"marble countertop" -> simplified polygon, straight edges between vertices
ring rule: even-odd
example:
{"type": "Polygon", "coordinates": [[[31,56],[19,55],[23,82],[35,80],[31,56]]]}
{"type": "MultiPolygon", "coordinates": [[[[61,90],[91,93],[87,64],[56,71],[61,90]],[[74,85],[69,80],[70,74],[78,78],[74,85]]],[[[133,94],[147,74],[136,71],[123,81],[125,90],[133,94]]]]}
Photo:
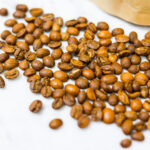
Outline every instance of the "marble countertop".
{"type": "MultiPolygon", "coordinates": [[[[69,116],[70,111],[70,107],[65,107],[60,110],[56,111],[51,108],[52,99],[45,99],[40,95],[31,93],[29,89],[29,85],[26,81],[26,79],[22,74],[18,79],[10,81],[6,80],[6,88],[0,90],[0,149],[3,150],[70,150],[120,150],[122,149],[119,144],[121,140],[127,137],[122,133],[121,129],[114,124],[110,125],[106,125],[100,122],[92,122],[88,128],[82,130],[77,127],[77,122],[69,116]],[[34,114],[28,111],[29,104],[35,99],[40,99],[43,101],[44,109],[38,114],[34,114]],[[64,125],[60,129],[56,131],[52,130],[48,127],[49,121],[54,118],[62,118],[64,125]]],[[[132,31],[137,31],[141,39],[148,30],[149,32],[149,27],[144,27],[138,26],[125,22],[122,20],[109,15],[101,10],[93,3],[89,0],[0,0],[0,7],[5,7],[9,9],[9,14],[8,18],[12,17],[12,14],[15,10],[15,5],[18,3],[23,3],[28,4],[29,8],[36,7],[41,7],[47,12],[51,12],[58,16],[62,16],[66,20],[74,18],[81,16],[87,17],[90,21],[96,23],[99,21],[105,21],[109,23],[111,29],[117,27],[121,27],[125,29],[125,33],[127,34],[132,31]]],[[[127,150],[148,150],[150,146],[150,135],[147,130],[145,133],[145,141],[141,143],[139,142],[133,142],[132,146],[127,150]]],[[[5,29],[3,22],[7,19],[4,17],[0,17],[0,32],[5,29]]]]}

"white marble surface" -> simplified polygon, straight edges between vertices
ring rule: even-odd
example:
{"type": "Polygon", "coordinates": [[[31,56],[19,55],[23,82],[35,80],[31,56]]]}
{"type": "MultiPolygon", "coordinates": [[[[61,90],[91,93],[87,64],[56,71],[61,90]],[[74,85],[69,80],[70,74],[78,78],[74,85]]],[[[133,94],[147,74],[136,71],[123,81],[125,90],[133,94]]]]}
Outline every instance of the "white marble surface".
{"type": "MultiPolygon", "coordinates": [[[[119,144],[120,140],[127,137],[121,132],[123,131],[115,125],[105,125],[100,122],[96,123],[92,122],[88,128],[83,130],[79,129],[77,125],[76,121],[69,116],[70,108],[66,107],[58,111],[53,110],[51,107],[52,99],[45,99],[39,95],[34,94],[30,92],[29,88],[29,84],[26,82],[26,78],[21,75],[17,80],[11,81],[6,80],[6,89],[0,89],[0,150],[67,150],[120,150],[121,148],[119,144]],[[40,114],[33,114],[29,112],[28,108],[29,104],[35,99],[40,99],[43,101],[44,107],[40,114]],[[60,130],[54,131],[49,129],[48,125],[50,120],[57,117],[63,119],[64,124],[60,130]]],[[[35,7],[42,7],[47,12],[52,12],[56,14],[56,16],[62,16],[65,20],[79,17],[80,16],[85,16],[91,21],[95,23],[99,21],[107,21],[110,25],[110,29],[117,27],[124,27],[126,34],[134,30],[138,32],[141,39],[149,29],[148,27],[142,27],[133,25],[111,16],[107,14],[102,11],[89,0],[0,0],[0,7],[4,7],[8,8],[10,14],[8,18],[12,17],[12,13],[15,9],[15,5],[18,3],[26,3],[30,8],[35,7]]],[[[132,147],[128,150],[148,150],[150,146],[150,135],[147,130],[145,133],[146,138],[143,143],[133,142],[132,147]]],[[[0,16],[0,33],[4,28],[3,23],[6,18],[0,16]]]]}

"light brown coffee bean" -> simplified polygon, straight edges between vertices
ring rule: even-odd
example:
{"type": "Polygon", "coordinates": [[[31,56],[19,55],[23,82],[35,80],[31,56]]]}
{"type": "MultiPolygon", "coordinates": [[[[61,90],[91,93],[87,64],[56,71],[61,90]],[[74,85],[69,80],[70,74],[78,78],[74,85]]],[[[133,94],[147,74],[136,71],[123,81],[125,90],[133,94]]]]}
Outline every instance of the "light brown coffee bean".
{"type": "Polygon", "coordinates": [[[38,113],[41,109],[43,104],[42,105],[42,101],[38,100],[36,100],[32,102],[29,107],[29,110],[34,113],[38,113]]]}
{"type": "Polygon", "coordinates": [[[52,90],[50,86],[44,86],[43,88],[42,86],[41,92],[42,96],[46,98],[50,97],[52,94],[52,90]]]}
{"type": "Polygon", "coordinates": [[[129,139],[125,139],[121,141],[120,144],[123,148],[127,148],[131,146],[131,140],[129,139]]]}
{"type": "Polygon", "coordinates": [[[134,140],[139,141],[143,141],[144,140],[144,136],[142,132],[134,132],[131,134],[131,138],[134,140]]]}
{"type": "Polygon", "coordinates": [[[79,118],[82,114],[83,113],[83,109],[82,105],[79,105],[77,104],[73,106],[70,112],[70,114],[73,118],[78,119],[79,119],[79,118]]]}
{"type": "Polygon", "coordinates": [[[52,129],[56,129],[60,128],[63,124],[62,120],[60,119],[54,119],[49,123],[49,127],[52,129]]]}
{"type": "Polygon", "coordinates": [[[1,75],[0,77],[0,88],[4,88],[5,86],[5,82],[3,78],[2,77],[1,75]]]}
{"type": "Polygon", "coordinates": [[[14,79],[18,77],[19,75],[19,71],[17,69],[13,69],[11,70],[10,70],[6,72],[5,73],[4,75],[6,79],[14,79]]]}
{"type": "Polygon", "coordinates": [[[52,108],[55,109],[60,109],[63,105],[63,99],[61,98],[58,98],[54,99],[54,100],[52,104],[52,108]]]}
{"type": "Polygon", "coordinates": [[[88,116],[84,114],[80,116],[78,120],[78,126],[81,128],[85,128],[90,124],[90,120],[88,116]]]}

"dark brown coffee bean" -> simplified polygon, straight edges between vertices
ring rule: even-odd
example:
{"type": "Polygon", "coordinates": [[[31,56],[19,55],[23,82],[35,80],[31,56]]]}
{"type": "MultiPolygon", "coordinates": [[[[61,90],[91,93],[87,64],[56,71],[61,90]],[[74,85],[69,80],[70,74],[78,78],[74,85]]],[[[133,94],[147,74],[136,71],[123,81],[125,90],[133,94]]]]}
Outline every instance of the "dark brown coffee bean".
{"type": "Polygon", "coordinates": [[[56,129],[60,128],[63,124],[62,120],[60,119],[54,119],[49,123],[49,127],[52,129],[56,129]]]}
{"type": "Polygon", "coordinates": [[[52,108],[55,109],[60,109],[63,105],[63,99],[61,98],[58,98],[54,99],[54,100],[52,104],[52,108]]]}
{"type": "Polygon", "coordinates": [[[5,86],[5,82],[3,78],[2,77],[1,75],[0,77],[0,88],[4,88],[5,86]]]}
{"type": "Polygon", "coordinates": [[[5,73],[4,75],[6,79],[14,79],[18,77],[19,75],[19,71],[17,69],[13,69],[11,70],[10,70],[6,72],[5,73]]]}
{"type": "Polygon", "coordinates": [[[29,107],[29,110],[34,113],[38,113],[41,109],[43,104],[42,105],[42,101],[38,100],[36,100],[32,102],[29,107]]]}

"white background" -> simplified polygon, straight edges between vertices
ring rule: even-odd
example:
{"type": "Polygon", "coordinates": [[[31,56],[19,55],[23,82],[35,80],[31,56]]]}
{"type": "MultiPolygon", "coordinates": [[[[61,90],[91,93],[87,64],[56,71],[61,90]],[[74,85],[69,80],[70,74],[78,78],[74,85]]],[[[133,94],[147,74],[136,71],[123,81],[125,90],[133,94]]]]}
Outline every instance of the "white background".
{"type": "MultiPolygon", "coordinates": [[[[100,122],[92,122],[88,128],[82,130],[78,128],[75,120],[70,117],[70,107],[64,107],[60,110],[56,111],[51,108],[52,99],[46,99],[39,95],[31,93],[29,89],[29,85],[26,81],[26,78],[21,74],[19,78],[13,81],[6,80],[6,86],[4,89],[0,89],[0,150],[67,150],[118,150],[122,149],[119,144],[122,139],[127,137],[122,132],[115,124],[111,125],[106,125],[100,122]],[[29,104],[35,99],[41,99],[44,106],[42,110],[39,114],[34,114],[28,111],[29,104]],[[62,118],[64,125],[60,129],[56,131],[52,130],[48,127],[49,121],[54,118],[62,118]]],[[[0,0],[0,7],[5,7],[9,9],[9,14],[8,18],[12,18],[12,14],[15,10],[15,5],[18,3],[24,3],[28,4],[29,8],[36,7],[42,7],[47,13],[50,12],[55,13],[56,16],[62,16],[65,21],[69,19],[76,18],[80,16],[86,17],[91,21],[95,23],[99,21],[106,21],[110,24],[110,29],[117,27],[121,27],[125,29],[125,33],[127,34],[131,31],[137,31],[141,39],[149,29],[148,27],[142,27],[130,24],[107,14],[102,11],[94,4],[88,0],[0,0]]],[[[144,133],[146,138],[144,142],[133,142],[132,147],[128,150],[149,150],[150,146],[150,135],[148,130],[144,133]]],[[[6,19],[6,17],[0,17],[0,32],[5,29],[3,23],[6,19]]]]}

